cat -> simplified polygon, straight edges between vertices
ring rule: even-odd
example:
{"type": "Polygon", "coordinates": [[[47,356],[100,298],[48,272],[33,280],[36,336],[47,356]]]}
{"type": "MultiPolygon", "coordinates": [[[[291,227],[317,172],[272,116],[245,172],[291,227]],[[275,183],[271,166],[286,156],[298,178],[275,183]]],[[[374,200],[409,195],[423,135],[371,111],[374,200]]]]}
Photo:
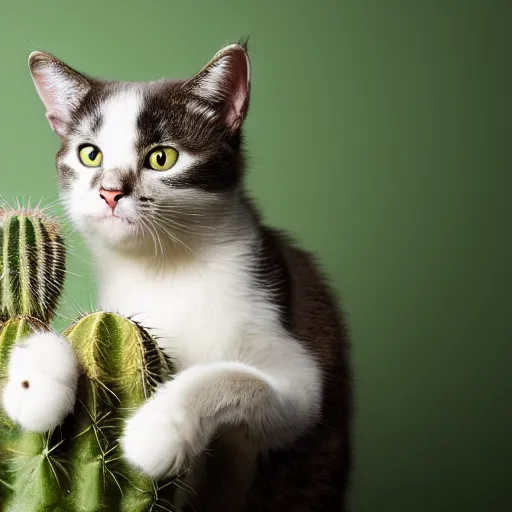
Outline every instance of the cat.
{"type": "MultiPolygon", "coordinates": [[[[141,83],[99,80],[77,71],[48,53],[34,52],[29,57],[29,70],[51,126],[62,142],[55,159],[60,193],[68,215],[91,247],[97,268],[100,307],[130,316],[152,330],[165,352],[177,362],[178,376],[160,386],[154,396],[128,418],[120,442],[127,460],[135,467],[157,479],[192,467],[185,480],[192,491],[180,494],[178,506],[185,510],[216,512],[344,511],[351,456],[350,435],[352,393],[348,332],[337,301],[313,256],[297,247],[287,234],[266,226],[244,188],[244,153],[241,128],[248,110],[250,91],[250,63],[246,43],[225,46],[194,76],[186,80],[163,79],[141,83]]],[[[45,431],[56,426],[73,410],[79,368],[70,347],[56,332],[30,338],[14,350],[4,397],[5,407],[11,418],[30,430],[45,431]],[[32,394],[19,385],[27,379],[39,379],[45,391],[32,394]]]]}

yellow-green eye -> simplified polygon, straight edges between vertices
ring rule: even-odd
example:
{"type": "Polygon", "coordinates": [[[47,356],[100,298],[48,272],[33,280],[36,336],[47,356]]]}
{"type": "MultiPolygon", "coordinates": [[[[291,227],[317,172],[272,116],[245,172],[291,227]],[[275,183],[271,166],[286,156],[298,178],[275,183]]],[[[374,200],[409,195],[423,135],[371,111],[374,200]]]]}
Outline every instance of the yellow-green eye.
{"type": "Polygon", "coordinates": [[[147,166],[153,170],[162,171],[166,171],[170,169],[176,162],[178,158],[178,153],[175,149],[171,148],[158,148],[149,153],[147,160],[147,166]]]}
{"type": "Polygon", "coordinates": [[[85,166],[90,167],[100,167],[102,160],[102,152],[96,146],[90,145],[82,145],[79,150],[79,157],[81,161],[85,166]]]}

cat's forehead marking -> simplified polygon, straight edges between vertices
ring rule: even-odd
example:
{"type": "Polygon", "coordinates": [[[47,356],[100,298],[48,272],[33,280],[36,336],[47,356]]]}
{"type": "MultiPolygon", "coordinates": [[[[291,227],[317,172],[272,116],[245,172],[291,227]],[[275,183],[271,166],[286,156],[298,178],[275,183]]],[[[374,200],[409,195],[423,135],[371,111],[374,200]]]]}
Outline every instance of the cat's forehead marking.
{"type": "Polygon", "coordinates": [[[142,94],[137,88],[126,88],[110,96],[102,103],[101,110],[102,121],[97,136],[98,144],[103,153],[104,163],[104,168],[134,168],[137,164],[136,142],[138,138],[137,120],[142,107],[142,94]]]}

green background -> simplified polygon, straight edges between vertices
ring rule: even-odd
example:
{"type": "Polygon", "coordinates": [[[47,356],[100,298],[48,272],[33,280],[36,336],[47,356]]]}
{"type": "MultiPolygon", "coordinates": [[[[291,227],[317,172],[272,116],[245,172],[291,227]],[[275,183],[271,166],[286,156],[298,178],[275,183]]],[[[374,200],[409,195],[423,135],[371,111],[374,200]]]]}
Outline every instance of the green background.
{"type": "MultiPolygon", "coordinates": [[[[341,294],[352,330],[357,402],[355,467],[350,495],[353,511],[512,511],[510,366],[512,353],[510,199],[512,187],[510,163],[512,126],[511,9],[506,2],[401,1],[362,2],[229,0],[207,1],[17,1],[0,5],[0,150],[2,164],[0,193],[9,201],[15,196],[56,199],[56,182],[52,159],[59,143],[48,126],[26,68],[27,55],[33,49],[50,51],[72,65],[91,74],[120,79],[146,80],[163,76],[186,77],[198,70],[220,46],[250,35],[254,90],[246,130],[250,159],[249,185],[270,223],[292,230],[304,245],[317,252],[341,294]]],[[[69,276],[63,316],[73,316],[75,308],[88,309],[95,300],[90,255],[74,233],[72,253],[69,276]]]]}

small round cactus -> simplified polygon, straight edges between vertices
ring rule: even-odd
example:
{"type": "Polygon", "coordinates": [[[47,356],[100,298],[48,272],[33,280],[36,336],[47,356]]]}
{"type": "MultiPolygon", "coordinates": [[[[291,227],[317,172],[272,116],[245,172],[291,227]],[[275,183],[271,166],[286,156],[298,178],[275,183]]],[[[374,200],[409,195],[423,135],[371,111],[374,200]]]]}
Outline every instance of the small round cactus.
{"type": "Polygon", "coordinates": [[[43,210],[4,210],[0,211],[0,319],[7,319],[18,315],[34,317],[47,322],[51,319],[63,288],[65,276],[65,248],[58,224],[46,216],[43,210]]]}

